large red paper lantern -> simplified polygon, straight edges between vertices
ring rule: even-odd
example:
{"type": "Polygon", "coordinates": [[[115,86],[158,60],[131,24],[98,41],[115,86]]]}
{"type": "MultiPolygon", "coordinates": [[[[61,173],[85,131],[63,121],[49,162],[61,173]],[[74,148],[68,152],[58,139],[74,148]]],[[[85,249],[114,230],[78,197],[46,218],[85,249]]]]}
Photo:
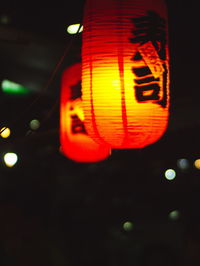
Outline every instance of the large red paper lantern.
{"type": "Polygon", "coordinates": [[[167,127],[169,112],[169,63],[168,44],[167,13],[165,4],[163,0],[86,0],[83,21],[82,58],[82,96],[85,120],[85,125],[88,133],[99,143],[107,143],[113,148],[141,148],[153,143],[159,139],[164,133],[167,127]]]}
{"type": "Polygon", "coordinates": [[[87,133],[84,126],[84,116],[82,107],[81,94],[81,63],[75,63],[64,71],[62,75],[61,84],[61,91],[60,114],[60,135],[61,151],[65,156],[74,161],[79,162],[95,162],[103,160],[107,158],[110,154],[110,148],[105,145],[101,145],[95,142],[87,133]]]}

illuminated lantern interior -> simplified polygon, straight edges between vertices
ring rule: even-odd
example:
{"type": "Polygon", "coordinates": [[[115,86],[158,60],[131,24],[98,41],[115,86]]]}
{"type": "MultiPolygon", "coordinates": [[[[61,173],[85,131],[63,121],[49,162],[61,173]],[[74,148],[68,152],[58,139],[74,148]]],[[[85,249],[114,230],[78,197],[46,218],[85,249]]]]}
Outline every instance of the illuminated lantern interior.
{"type": "Polygon", "coordinates": [[[168,124],[169,108],[169,64],[168,43],[167,12],[164,0],[86,0],[83,23],[84,28],[82,42],[82,95],[84,114],[85,118],[84,123],[88,134],[99,143],[105,143],[116,149],[127,148],[141,148],[153,143],[163,136],[168,124]]]}
{"type": "Polygon", "coordinates": [[[61,83],[61,93],[60,116],[60,135],[61,151],[65,156],[74,161],[79,162],[95,162],[103,160],[107,158],[110,154],[110,148],[106,145],[101,145],[97,143],[89,136],[87,134],[83,123],[84,119],[81,96],[81,63],[77,63],[67,68],[63,73],[61,83]]]}

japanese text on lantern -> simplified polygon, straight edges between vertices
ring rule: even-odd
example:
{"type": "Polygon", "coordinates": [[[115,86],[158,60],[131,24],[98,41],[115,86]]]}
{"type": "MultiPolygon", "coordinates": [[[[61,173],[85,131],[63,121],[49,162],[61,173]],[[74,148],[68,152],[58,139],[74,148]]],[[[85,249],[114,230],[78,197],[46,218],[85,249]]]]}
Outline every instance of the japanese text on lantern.
{"type": "Polygon", "coordinates": [[[137,51],[131,59],[134,63],[135,66],[131,69],[133,73],[136,78],[134,80],[136,85],[134,86],[136,98],[138,102],[153,101],[158,104],[165,108],[167,103],[167,79],[168,69],[166,63],[166,23],[164,19],[159,16],[156,12],[152,11],[148,11],[146,16],[142,16],[137,18],[133,18],[132,20],[134,27],[132,32],[134,36],[130,40],[132,43],[137,44],[137,51]],[[145,64],[137,68],[137,62],[142,60],[145,64]]]}

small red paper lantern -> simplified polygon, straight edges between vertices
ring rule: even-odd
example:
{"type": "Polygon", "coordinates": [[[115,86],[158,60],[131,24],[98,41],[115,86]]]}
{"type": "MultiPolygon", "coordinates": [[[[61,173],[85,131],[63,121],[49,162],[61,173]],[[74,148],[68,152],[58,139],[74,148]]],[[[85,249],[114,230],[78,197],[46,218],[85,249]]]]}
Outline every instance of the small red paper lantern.
{"type": "Polygon", "coordinates": [[[88,133],[99,143],[107,143],[113,148],[140,148],[153,143],[159,139],[164,133],[167,127],[169,112],[169,66],[167,18],[166,7],[163,0],[87,0],[84,12],[83,22],[82,57],[82,96],[85,120],[84,122],[88,133]]]}
{"type": "Polygon", "coordinates": [[[107,158],[110,154],[110,148],[105,145],[101,145],[97,143],[86,133],[83,121],[84,121],[84,116],[82,107],[81,94],[81,63],[77,63],[67,68],[63,73],[61,83],[61,93],[60,116],[60,134],[61,152],[68,158],[77,162],[95,162],[103,160],[107,158]]]}

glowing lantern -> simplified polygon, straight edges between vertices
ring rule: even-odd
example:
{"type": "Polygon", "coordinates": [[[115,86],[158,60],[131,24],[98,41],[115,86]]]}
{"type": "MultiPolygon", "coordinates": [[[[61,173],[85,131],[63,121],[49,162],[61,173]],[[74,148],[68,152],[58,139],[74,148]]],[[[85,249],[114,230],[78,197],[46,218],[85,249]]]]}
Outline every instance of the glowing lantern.
{"type": "Polygon", "coordinates": [[[62,76],[61,87],[61,94],[60,117],[60,132],[61,152],[68,157],[68,158],[78,162],[94,162],[103,160],[107,158],[110,154],[110,148],[105,145],[100,145],[97,143],[90,137],[87,134],[84,127],[84,118],[81,99],[81,63],[76,63],[65,70],[62,76]]]}
{"type": "Polygon", "coordinates": [[[166,6],[162,0],[87,0],[84,12],[83,27],[84,27],[82,43],[82,96],[85,119],[84,121],[88,134],[99,143],[107,143],[113,148],[141,148],[153,143],[159,139],[164,133],[167,127],[169,112],[169,66],[167,16],[166,6]]]}

